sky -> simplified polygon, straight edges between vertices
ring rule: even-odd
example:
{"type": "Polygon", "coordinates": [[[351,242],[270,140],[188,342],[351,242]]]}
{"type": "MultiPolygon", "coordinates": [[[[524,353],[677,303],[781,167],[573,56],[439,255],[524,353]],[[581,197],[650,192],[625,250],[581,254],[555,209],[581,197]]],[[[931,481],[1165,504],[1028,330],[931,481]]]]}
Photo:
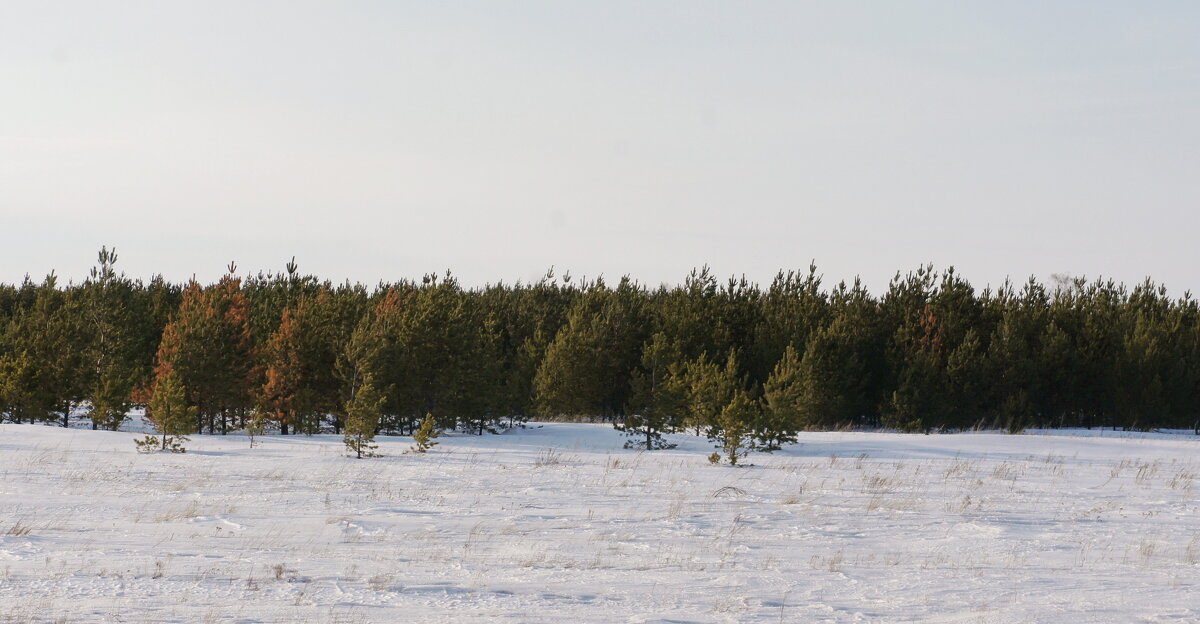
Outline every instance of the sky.
{"type": "Polygon", "coordinates": [[[632,277],[651,285],[680,282],[694,266],[768,283],[776,271],[817,265],[829,283],[857,276],[878,293],[895,273],[926,264],[955,268],[977,286],[1059,275],[1113,278],[1131,284],[1150,276],[1180,293],[1200,286],[1200,2],[1018,1],[798,2],[616,1],[346,2],[50,2],[7,2],[0,10],[0,282],[55,272],[63,279],[83,279],[103,244],[119,250],[118,268],[135,277],[214,280],[235,260],[241,273],[280,269],[294,256],[304,273],[371,284],[452,270],[465,285],[535,280],[551,266],[578,276],[632,277]]]}

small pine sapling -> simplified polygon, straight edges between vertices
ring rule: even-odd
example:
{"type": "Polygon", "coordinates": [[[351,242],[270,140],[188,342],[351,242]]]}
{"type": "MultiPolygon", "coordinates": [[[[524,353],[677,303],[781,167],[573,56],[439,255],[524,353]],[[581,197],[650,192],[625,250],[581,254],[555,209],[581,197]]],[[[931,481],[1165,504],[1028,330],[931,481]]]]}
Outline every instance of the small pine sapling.
{"type": "Polygon", "coordinates": [[[764,401],[754,433],[759,449],[768,452],[780,449],[784,443],[795,443],[802,416],[799,407],[803,390],[801,379],[801,356],[793,346],[788,345],[784,354],[776,365],[763,387],[764,401]]]}
{"type": "Polygon", "coordinates": [[[135,441],[140,452],[168,451],[181,453],[185,451],[184,443],[188,441],[187,435],[193,432],[197,416],[197,408],[187,404],[184,387],[179,377],[173,370],[163,376],[157,383],[148,408],[149,415],[162,437],[147,434],[142,440],[135,441]]]}
{"type": "Polygon", "coordinates": [[[746,452],[749,433],[749,423],[754,421],[759,410],[758,404],[744,391],[739,390],[728,405],[722,410],[718,420],[721,430],[718,438],[722,448],[731,465],[736,466],[746,452]]]}
{"type": "Polygon", "coordinates": [[[371,376],[367,375],[355,394],[346,404],[345,433],[344,442],[348,449],[356,454],[357,458],[377,456],[373,451],[377,448],[373,441],[380,423],[386,398],[375,386],[371,376]]]}
{"type": "Polygon", "coordinates": [[[434,418],[431,413],[427,413],[414,435],[415,445],[411,448],[411,452],[424,453],[439,443],[434,440],[441,434],[436,428],[434,418]]]}
{"type": "Polygon", "coordinates": [[[246,431],[249,438],[250,448],[255,448],[260,442],[255,439],[263,435],[265,428],[265,420],[261,411],[255,413],[254,417],[250,421],[246,423],[246,431]]]}

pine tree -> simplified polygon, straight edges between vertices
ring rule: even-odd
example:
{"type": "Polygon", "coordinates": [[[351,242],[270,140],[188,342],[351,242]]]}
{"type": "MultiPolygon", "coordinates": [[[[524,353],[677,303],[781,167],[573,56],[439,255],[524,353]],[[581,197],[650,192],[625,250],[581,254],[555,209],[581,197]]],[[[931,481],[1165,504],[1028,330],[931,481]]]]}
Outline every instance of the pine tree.
{"type": "Polygon", "coordinates": [[[302,380],[302,367],[298,344],[300,334],[291,314],[291,310],[288,308],[283,311],[283,319],[276,333],[268,343],[266,350],[268,361],[265,372],[265,381],[260,391],[260,411],[267,414],[279,424],[281,435],[288,435],[290,426],[299,426],[303,409],[301,405],[299,396],[302,380]]]}
{"type": "Polygon", "coordinates": [[[631,378],[631,397],[624,421],[617,427],[632,437],[641,437],[644,441],[639,443],[632,440],[626,443],[627,449],[637,444],[648,450],[674,447],[663,442],[662,433],[674,431],[681,423],[684,411],[685,393],[680,373],[682,367],[677,346],[659,331],[643,347],[640,367],[633,371],[631,378]]]}
{"type": "Polygon", "coordinates": [[[230,413],[253,407],[258,375],[255,365],[254,344],[251,337],[246,297],[240,291],[241,280],[232,274],[236,267],[231,262],[230,273],[207,289],[192,281],[183,292],[179,308],[164,330],[156,357],[155,380],[168,370],[174,370],[180,377],[191,403],[198,407],[198,433],[206,423],[210,434],[216,432],[218,417],[222,434],[227,432],[230,413]]]}
{"type": "Polygon", "coordinates": [[[427,414],[422,420],[420,425],[414,435],[414,445],[411,450],[418,453],[425,453],[438,444],[435,439],[440,435],[436,427],[436,423],[432,414],[427,414]]]}
{"type": "Polygon", "coordinates": [[[830,293],[830,323],[812,331],[799,359],[797,403],[798,429],[827,429],[853,425],[878,425],[878,409],[886,365],[884,346],[890,332],[881,320],[881,308],[857,279],[853,284],[839,283],[830,293]]]}
{"type": "Polygon", "coordinates": [[[1074,378],[1078,369],[1077,354],[1075,350],[1074,339],[1057,321],[1051,319],[1040,339],[1042,345],[1038,366],[1044,376],[1042,385],[1043,391],[1039,396],[1040,410],[1046,420],[1046,425],[1054,427],[1079,426],[1077,407],[1074,403],[1074,378]]]}
{"type": "Polygon", "coordinates": [[[134,325],[128,312],[135,299],[135,285],[122,274],[118,274],[114,268],[117,258],[116,250],[102,247],[98,255],[98,261],[80,290],[83,301],[81,307],[83,324],[86,338],[80,348],[84,361],[81,367],[85,397],[91,404],[90,416],[95,426],[117,431],[132,406],[132,394],[140,369],[134,325]]]}
{"type": "Polygon", "coordinates": [[[159,379],[156,385],[153,397],[148,406],[147,415],[161,434],[161,439],[155,436],[147,436],[142,440],[137,441],[139,449],[145,451],[161,450],[181,453],[185,451],[184,443],[188,441],[187,435],[193,432],[195,428],[197,409],[188,405],[183,385],[178,375],[173,371],[167,371],[159,379]]]}
{"type": "Polygon", "coordinates": [[[535,400],[538,412],[543,416],[584,415],[608,418],[621,415],[628,404],[631,392],[629,374],[639,363],[642,345],[647,339],[646,293],[643,288],[624,277],[617,288],[609,291],[600,280],[591,285],[570,310],[567,321],[547,348],[534,380],[535,400]]]}
{"type": "Polygon", "coordinates": [[[798,428],[828,428],[857,422],[868,410],[869,393],[868,384],[872,377],[864,361],[858,330],[846,316],[838,315],[831,325],[818,329],[810,338],[796,372],[797,379],[793,396],[798,428]]]}
{"type": "Polygon", "coordinates": [[[964,339],[949,355],[946,368],[946,377],[950,386],[952,410],[948,415],[947,426],[953,429],[964,430],[981,424],[987,411],[986,401],[988,385],[993,376],[989,373],[991,363],[974,329],[970,329],[964,339]]]}
{"type": "Polygon", "coordinates": [[[6,415],[12,422],[19,423],[26,421],[33,423],[45,418],[51,407],[50,402],[42,396],[43,383],[39,378],[39,373],[34,366],[28,352],[23,350],[19,353],[5,353],[0,356],[0,414],[6,415]]]}
{"type": "Polygon", "coordinates": [[[261,443],[257,441],[257,438],[262,436],[265,431],[266,421],[262,412],[256,411],[252,418],[246,423],[245,430],[249,439],[250,448],[254,448],[261,443]]]}
{"type": "Polygon", "coordinates": [[[810,264],[807,273],[800,271],[780,271],[762,297],[760,306],[762,319],[755,329],[752,353],[751,372],[753,378],[763,380],[768,377],[778,362],[784,357],[786,349],[790,347],[797,351],[797,362],[812,335],[828,322],[830,303],[827,296],[820,290],[822,278],[818,273],[815,264],[810,264]]]}
{"type": "Polygon", "coordinates": [[[373,442],[381,420],[386,397],[376,388],[373,377],[366,376],[353,398],[344,406],[346,415],[344,441],[347,448],[356,454],[357,458],[373,457],[376,446],[373,442]]]}
{"type": "Polygon", "coordinates": [[[757,424],[754,434],[763,450],[777,450],[785,443],[795,443],[797,433],[802,427],[804,390],[801,365],[801,357],[795,348],[789,345],[762,388],[765,405],[757,424]]]}
{"type": "Polygon", "coordinates": [[[1037,398],[1043,394],[1040,387],[1044,382],[1044,376],[1039,368],[1041,346],[1038,341],[1045,333],[1049,303],[1044,289],[1031,279],[1018,296],[1007,285],[1000,292],[994,305],[1001,311],[988,345],[987,368],[991,411],[995,423],[1015,433],[1034,423],[1042,415],[1037,412],[1037,398]]]}
{"type": "Polygon", "coordinates": [[[655,293],[653,305],[658,327],[678,348],[682,357],[687,360],[695,360],[702,356],[714,358],[730,349],[730,332],[724,327],[721,317],[721,290],[717,279],[708,266],[704,266],[699,269],[693,269],[681,285],[670,289],[663,287],[655,293]]]}
{"type": "Polygon", "coordinates": [[[702,355],[695,360],[686,363],[682,373],[687,415],[683,425],[694,430],[697,435],[705,435],[714,439],[721,428],[719,418],[724,407],[730,403],[739,386],[737,357],[734,353],[730,353],[723,368],[702,355]]]}
{"type": "Polygon", "coordinates": [[[719,417],[720,430],[718,438],[721,449],[731,465],[736,466],[745,455],[750,431],[750,426],[759,416],[760,408],[757,402],[744,390],[737,390],[732,399],[722,410],[719,417]]]}
{"type": "Polygon", "coordinates": [[[473,319],[465,337],[462,358],[456,365],[458,379],[453,388],[452,403],[459,428],[482,436],[485,431],[497,433],[506,400],[504,393],[505,372],[502,360],[503,356],[502,337],[496,320],[484,316],[474,303],[470,312],[473,319]]]}
{"type": "Polygon", "coordinates": [[[287,435],[289,426],[294,427],[297,433],[313,434],[318,432],[323,418],[340,407],[335,401],[338,389],[338,380],[335,374],[336,360],[334,333],[337,325],[333,312],[332,297],[328,289],[322,287],[315,296],[301,295],[292,306],[284,308],[278,328],[262,350],[265,367],[265,381],[260,390],[260,406],[280,423],[281,433],[287,435]]]}
{"type": "Polygon", "coordinates": [[[432,412],[440,427],[448,429],[463,424],[468,427],[489,423],[494,405],[494,358],[482,315],[478,314],[471,296],[462,290],[455,278],[448,273],[442,277],[427,275],[420,286],[406,285],[400,294],[401,302],[385,344],[379,382],[389,388],[391,410],[397,417],[398,429],[410,434],[415,430],[424,414],[432,412]],[[481,384],[480,393],[474,393],[473,384],[481,384]]]}
{"type": "Polygon", "coordinates": [[[1169,348],[1169,337],[1164,328],[1148,319],[1144,314],[1137,314],[1133,327],[1124,340],[1124,347],[1120,363],[1123,382],[1116,395],[1117,402],[1115,411],[1120,425],[1128,430],[1150,430],[1152,421],[1169,421],[1171,408],[1168,397],[1172,364],[1169,348]]]}
{"type": "Polygon", "coordinates": [[[82,360],[77,346],[83,339],[79,321],[78,300],[70,294],[57,289],[57,277],[51,272],[39,287],[27,280],[29,303],[14,314],[3,337],[3,354],[0,363],[8,372],[3,385],[10,416],[15,422],[51,422],[59,418],[65,423],[73,406],[82,402],[84,393],[82,360]]]}
{"type": "Polygon", "coordinates": [[[536,409],[539,415],[550,417],[564,415],[593,415],[603,411],[603,400],[607,392],[601,368],[601,354],[603,347],[601,320],[581,306],[572,311],[567,322],[547,348],[533,380],[533,387],[536,409]]]}
{"type": "MultiPolygon", "coordinates": [[[[400,322],[402,307],[400,295],[395,288],[389,288],[379,293],[375,302],[356,323],[347,340],[337,354],[333,371],[338,383],[338,396],[340,400],[336,415],[343,428],[346,417],[344,406],[349,403],[367,377],[377,380],[396,379],[404,373],[397,366],[396,328],[400,322]]],[[[396,412],[394,401],[390,400],[384,409],[384,416],[380,426],[385,430],[399,429],[399,423],[390,422],[389,415],[396,412]]]]}
{"type": "Polygon", "coordinates": [[[510,301],[506,307],[510,316],[507,328],[510,343],[507,357],[509,375],[505,383],[509,400],[510,425],[535,414],[534,381],[547,349],[565,323],[577,291],[571,284],[569,275],[556,277],[552,267],[538,282],[527,287],[518,284],[504,297],[510,301]]]}
{"type": "Polygon", "coordinates": [[[945,352],[941,327],[931,306],[926,305],[916,327],[902,326],[897,333],[897,341],[902,359],[899,365],[898,383],[884,412],[884,425],[901,431],[929,433],[932,429],[943,424],[948,411],[948,384],[945,378],[945,352]]]}

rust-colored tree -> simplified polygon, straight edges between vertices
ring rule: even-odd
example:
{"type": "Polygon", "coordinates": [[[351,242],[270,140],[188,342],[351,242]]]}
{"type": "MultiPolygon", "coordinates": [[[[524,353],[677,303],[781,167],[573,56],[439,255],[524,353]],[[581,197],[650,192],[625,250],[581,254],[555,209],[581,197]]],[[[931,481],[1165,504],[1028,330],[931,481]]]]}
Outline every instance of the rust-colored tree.
{"type": "Polygon", "coordinates": [[[338,383],[334,373],[336,355],[333,336],[334,324],[331,320],[330,296],[327,290],[322,290],[317,296],[302,296],[293,306],[284,309],[279,327],[264,347],[265,380],[260,391],[260,406],[271,418],[279,423],[281,433],[287,434],[291,428],[297,432],[316,433],[327,415],[338,410],[337,399],[338,383]]]}
{"type": "Polygon", "coordinates": [[[213,286],[202,287],[193,280],[184,290],[179,308],[164,330],[157,354],[155,372],[156,383],[172,371],[178,374],[186,390],[189,404],[198,406],[197,430],[202,431],[205,425],[211,435],[219,426],[222,433],[227,433],[232,416],[244,416],[253,404],[252,387],[256,379],[253,343],[250,332],[247,301],[240,291],[240,279],[234,276],[235,265],[230,264],[230,273],[213,286]]]}

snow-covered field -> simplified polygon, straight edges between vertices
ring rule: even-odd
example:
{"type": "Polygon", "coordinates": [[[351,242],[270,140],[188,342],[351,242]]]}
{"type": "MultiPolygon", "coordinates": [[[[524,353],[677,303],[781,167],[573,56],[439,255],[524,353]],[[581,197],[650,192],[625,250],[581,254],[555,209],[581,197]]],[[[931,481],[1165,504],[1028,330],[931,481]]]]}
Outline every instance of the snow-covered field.
{"type": "Polygon", "coordinates": [[[405,454],[410,438],[381,439],[382,459],[347,459],[336,436],[269,438],[252,450],[245,437],[195,436],[185,455],[135,453],[132,434],[14,425],[0,426],[0,621],[217,622],[1200,622],[1200,518],[1196,478],[1200,471],[1200,440],[1187,435],[1001,435],[802,434],[802,444],[771,455],[753,454],[745,468],[708,465],[709,443],[678,435],[679,449],[646,453],[622,449],[624,437],[605,425],[547,424],[498,436],[445,436],[430,455],[405,454]]]}

